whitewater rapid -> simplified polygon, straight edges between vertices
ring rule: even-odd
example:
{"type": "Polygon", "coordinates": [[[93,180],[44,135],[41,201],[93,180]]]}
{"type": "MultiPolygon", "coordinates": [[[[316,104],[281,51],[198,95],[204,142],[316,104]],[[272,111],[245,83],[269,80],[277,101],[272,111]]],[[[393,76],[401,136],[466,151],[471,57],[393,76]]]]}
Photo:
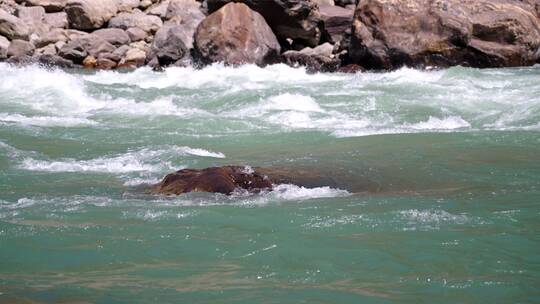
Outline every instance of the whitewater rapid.
{"type": "Polygon", "coordinates": [[[308,75],[305,70],[279,65],[262,68],[248,65],[237,68],[224,67],[218,64],[199,70],[191,68],[170,68],[160,74],[144,67],[133,72],[100,71],[93,73],[74,73],[56,69],[48,70],[34,66],[21,68],[0,64],[0,74],[5,75],[0,87],[0,124],[10,127],[64,127],[121,128],[142,126],[149,128],[143,121],[156,120],[160,117],[173,117],[195,127],[205,122],[231,124],[231,128],[214,132],[198,132],[192,136],[218,136],[238,132],[289,132],[312,130],[338,137],[352,137],[379,134],[389,134],[491,130],[539,130],[540,95],[533,74],[537,67],[509,70],[479,70],[456,67],[446,70],[421,71],[405,68],[390,73],[326,74],[308,75]]]}

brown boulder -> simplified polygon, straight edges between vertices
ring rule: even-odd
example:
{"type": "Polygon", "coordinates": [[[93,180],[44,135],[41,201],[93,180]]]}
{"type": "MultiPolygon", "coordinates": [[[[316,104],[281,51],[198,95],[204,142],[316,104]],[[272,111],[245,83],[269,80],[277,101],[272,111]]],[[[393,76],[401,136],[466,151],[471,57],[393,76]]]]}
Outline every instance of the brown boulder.
{"type": "Polygon", "coordinates": [[[446,1],[436,0],[363,0],[357,6],[353,23],[351,41],[349,50],[351,62],[358,63],[368,68],[379,69],[393,69],[404,65],[411,66],[440,66],[463,65],[477,67],[496,67],[530,65],[537,61],[537,51],[540,45],[540,21],[535,11],[534,1],[494,0],[450,0],[446,1]]]}
{"type": "Polygon", "coordinates": [[[306,0],[207,0],[208,10],[211,13],[219,9],[226,4],[232,2],[240,2],[245,4],[263,16],[281,42],[285,44],[287,39],[291,39],[299,44],[313,47],[319,44],[321,36],[321,20],[316,3],[306,0]]]}
{"type": "Polygon", "coordinates": [[[268,189],[272,189],[272,182],[264,175],[244,167],[238,166],[226,166],[224,167],[215,167],[199,170],[189,169],[185,169],[169,174],[158,184],[153,189],[154,193],[169,194],[179,194],[191,192],[206,192],[227,194],[231,194],[237,189],[244,189],[253,192],[257,192],[268,189]]]}
{"type": "Polygon", "coordinates": [[[263,65],[277,61],[280,53],[280,46],[274,34],[262,16],[245,5],[240,3],[229,3],[203,20],[198,27],[195,36],[194,44],[198,57],[203,63],[220,62],[227,64],[234,65],[252,63],[263,65]]]}
{"type": "Polygon", "coordinates": [[[26,25],[24,21],[1,9],[0,10],[0,34],[7,38],[11,40],[15,39],[19,39],[28,40],[30,33],[30,28],[26,25]]]}
{"type": "Polygon", "coordinates": [[[70,28],[81,30],[91,30],[100,28],[116,14],[118,10],[118,3],[114,0],[68,0],[65,7],[70,28]]]}

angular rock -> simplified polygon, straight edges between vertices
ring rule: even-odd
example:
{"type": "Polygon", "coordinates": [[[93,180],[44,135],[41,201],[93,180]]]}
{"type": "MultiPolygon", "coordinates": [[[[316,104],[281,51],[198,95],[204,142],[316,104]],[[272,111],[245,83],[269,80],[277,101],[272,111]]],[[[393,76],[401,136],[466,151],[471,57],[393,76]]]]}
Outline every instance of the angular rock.
{"type": "MultiPolygon", "coordinates": [[[[243,0],[242,2],[262,15],[270,26],[280,41],[285,44],[287,39],[291,39],[307,46],[315,46],[319,44],[321,36],[321,20],[316,4],[310,1],[304,0],[243,0]]],[[[207,0],[208,10],[210,14],[233,0],[207,0]]]]}
{"type": "Polygon", "coordinates": [[[330,37],[332,42],[336,43],[340,42],[345,32],[351,28],[352,23],[354,14],[354,10],[337,6],[321,5],[320,4],[319,9],[320,14],[324,25],[324,29],[330,37]]]}
{"type": "Polygon", "coordinates": [[[49,13],[59,12],[63,10],[66,5],[67,0],[24,0],[28,7],[29,6],[38,6],[42,7],[49,13]]]}
{"type": "Polygon", "coordinates": [[[72,68],[74,65],[72,61],[68,60],[56,55],[44,54],[37,57],[37,61],[42,65],[50,67],[72,68]]]}
{"type": "Polygon", "coordinates": [[[184,41],[186,40],[186,36],[182,26],[175,26],[165,25],[157,32],[154,38],[149,56],[149,59],[156,58],[161,66],[171,65],[182,58],[187,54],[188,50],[184,41]]]}
{"type": "Polygon", "coordinates": [[[140,2],[140,6],[142,9],[146,9],[150,7],[153,3],[152,1],[148,0],[143,0],[140,2]]]}
{"type": "Polygon", "coordinates": [[[43,7],[35,6],[33,7],[19,7],[17,10],[17,16],[27,25],[29,29],[32,34],[30,35],[30,40],[33,40],[31,36],[36,33],[37,37],[43,34],[49,32],[50,26],[45,23],[45,17],[46,13],[43,7]]]}
{"type": "Polygon", "coordinates": [[[34,43],[37,48],[40,48],[52,43],[54,44],[55,43],[59,41],[65,41],[69,40],[67,35],[66,30],[55,28],[53,28],[53,29],[46,33],[45,33],[38,38],[40,39],[35,40],[34,43]]]}
{"type": "Polygon", "coordinates": [[[35,48],[30,42],[24,40],[16,39],[12,41],[11,42],[8,48],[7,55],[9,57],[14,57],[31,56],[34,54],[35,48]]]}
{"type": "Polygon", "coordinates": [[[540,45],[540,20],[535,13],[534,1],[492,0],[450,0],[446,1],[410,0],[404,5],[403,1],[393,0],[362,0],[356,9],[349,53],[351,61],[372,69],[394,69],[404,65],[411,66],[440,66],[463,65],[477,67],[496,67],[530,65],[536,62],[535,53],[540,45]]]}
{"type": "Polygon", "coordinates": [[[104,29],[100,29],[93,32],[92,33],[92,34],[100,37],[106,41],[118,47],[118,46],[125,45],[131,43],[131,40],[129,36],[124,30],[117,28],[106,28],[104,29]]]}
{"type": "Polygon", "coordinates": [[[12,65],[21,66],[25,66],[33,64],[37,63],[36,62],[36,58],[26,55],[22,55],[24,56],[13,56],[9,58],[6,62],[12,65]]]}
{"type": "Polygon", "coordinates": [[[89,55],[84,59],[82,63],[85,68],[95,68],[97,65],[97,59],[93,56],[89,55]]]}
{"type": "Polygon", "coordinates": [[[118,11],[121,12],[129,12],[136,8],[138,8],[140,5],[140,0],[118,0],[118,11]]]}
{"type": "Polygon", "coordinates": [[[194,44],[198,58],[202,63],[221,62],[232,65],[251,63],[263,65],[277,61],[280,53],[280,46],[273,32],[260,14],[252,10],[247,6],[241,3],[229,3],[210,15],[201,22],[196,31],[194,44]]]}
{"type": "Polygon", "coordinates": [[[39,6],[27,7],[21,7],[23,6],[19,7],[18,8],[16,13],[17,17],[26,22],[31,21],[36,22],[43,22],[46,13],[44,8],[39,6]]]}
{"type": "Polygon", "coordinates": [[[117,13],[118,8],[116,0],[68,0],[66,4],[65,11],[67,15],[70,28],[81,30],[91,30],[100,28],[117,13]]]}
{"type": "Polygon", "coordinates": [[[285,63],[292,66],[305,66],[308,72],[312,73],[319,72],[333,72],[337,71],[341,64],[341,60],[333,54],[334,46],[329,43],[325,43],[314,48],[307,47],[299,51],[288,51],[282,54],[285,63]]]}
{"type": "Polygon", "coordinates": [[[30,31],[29,27],[25,24],[23,20],[12,15],[3,10],[0,10],[0,35],[4,36],[10,40],[17,39],[29,40],[30,31]]]}
{"type": "Polygon", "coordinates": [[[199,170],[185,169],[169,174],[158,184],[154,187],[153,192],[170,195],[174,194],[177,195],[190,192],[203,192],[220,193],[228,195],[232,194],[236,189],[243,189],[252,192],[259,192],[265,190],[271,190],[273,186],[271,181],[264,175],[245,167],[237,166],[228,166],[224,167],[216,167],[199,170]]]}
{"type": "Polygon", "coordinates": [[[92,56],[97,59],[101,54],[112,53],[117,49],[111,44],[98,36],[90,34],[87,35],[71,41],[64,45],[60,50],[58,54],[62,57],[66,59],[70,60],[77,64],[82,63],[84,59],[88,56],[92,56]]]}
{"type": "Polygon", "coordinates": [[[135,68],[144,65],[146,58],[146,54],[143,50],[136,48],[131,48],[125,53],[124,57],[119,63],[119,67],[128,68],[135,68]]]}
{"type": "Polygon", "coordinates": [[[35,54],[38,55],[56,55],[57,51],[56,48],[54,44],[49,44],[45,46],[37,49],[36,48],[35,54]]]}
{"type": "Polygon", "coordinates": [[[128,35],[131,41],[136,42],[136,41],[145,40],[145,38],[149,35],[145,31],[139,28],[135,27],[131,27],[126,30],[126,32],[128,35]]]}
{"type": "Polygon", "coordinates": [[[101,57],[97,59],[96,66],[99,69],[109,70],[115,68],[117,65],[118,64],[114,61],[110,59],[102,57],[101,57]]]}
{"type": "Polygon", "coordinates": [[[169,5],[170,1],[169,0],[165,0],[157,3],[154,5],[148,8],[145,12],[150,15],[154,15],[159,17],[161,18],[165,18],[167,13],[167,9],[169,5]]]}
{"type": "Polygon", "coordinates": [[[141,29],[148,33],[155,33],[163,24],[161,18],[151,15],[147,15],[135,9],[133,13],[128,13],[124,12],[119,14],[115,17],[110,20],[108,26],[110,28],[120,28],[126,30],[129,28],[136,27],[141,29]]]}
{"type": "Polygon", "coordinates": [[[7,54],[10,43],[10,41],[6,38],[2,36],[0,36],[0,59],[4,59],[7,58],[7,54]]]}
{"type": "Polygon", "coordinates": [[[44,18],[44,22],[53,28],[60,28],[64,29],[68,27],[69,22],[68,24],[67,14],[64,12],[59,12],[55,13],[47,13],[44,18]]]}
{"type": "Polygon", "coordinates": [[[166,13],[166,18],[170,20],[165,24],[178,25],[177,30],[183,31],[179,35],[184,37],[183,41],[188,49],[193,48],[193,37],[198,25],[201,23],[205,16],[200,9],[200,4],[194,0],[171,0],[166,13]]]}

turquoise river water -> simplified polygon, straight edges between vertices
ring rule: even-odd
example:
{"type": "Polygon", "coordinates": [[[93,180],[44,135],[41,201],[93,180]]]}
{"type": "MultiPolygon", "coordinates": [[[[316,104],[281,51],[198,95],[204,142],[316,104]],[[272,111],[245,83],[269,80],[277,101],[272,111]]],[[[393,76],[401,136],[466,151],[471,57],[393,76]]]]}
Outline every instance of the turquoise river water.
{"type": "Polygon", "coordinates": [[[386,73],[314,74],[281,65],[265,67],[245,66],[234,68],[215,65],[203,69],[171,68],[161,73],[142,68],[128,73],[49,70],[37,67],[16,68],[0,63],[0,303],[540,303],[540,67],[478,70],[460,67],[427,71],[404,69],[386,73]],[[200,168],[230,164],[309,170],[335,178],[337,185],[309,189],[291,185],[277,185],[273,191],[257,194],[237,193],[231,196],[201,193],[170,197],[147,194],[148,185],[158,182],[166,173],[183,168],[200,168]]]}

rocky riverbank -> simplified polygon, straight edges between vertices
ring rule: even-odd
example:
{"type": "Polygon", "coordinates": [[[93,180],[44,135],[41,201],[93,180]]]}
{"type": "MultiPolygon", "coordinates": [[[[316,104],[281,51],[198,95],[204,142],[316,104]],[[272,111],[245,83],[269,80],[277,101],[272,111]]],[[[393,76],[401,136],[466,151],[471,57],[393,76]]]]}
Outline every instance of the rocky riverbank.
{"type": "Polygon", "coordinates": [[[352,0],[202,0],[0,0],[0,60],[16,64],[38,63],[63,67],[82,67],[96,69],[134,68],[147,65],[157,69],[168,66],[204,65],[217,62],[233,65],[249,63],[263,65],[281,62],[295,66],[305,66],[311,71],[335,71],[352,72],[365,69],[394,69],[403,66],[421,67],[461,65],[479,67],[525,66],[540,63],[540,0],[445,0],[361,0],[359,4],[352,0]]]}

